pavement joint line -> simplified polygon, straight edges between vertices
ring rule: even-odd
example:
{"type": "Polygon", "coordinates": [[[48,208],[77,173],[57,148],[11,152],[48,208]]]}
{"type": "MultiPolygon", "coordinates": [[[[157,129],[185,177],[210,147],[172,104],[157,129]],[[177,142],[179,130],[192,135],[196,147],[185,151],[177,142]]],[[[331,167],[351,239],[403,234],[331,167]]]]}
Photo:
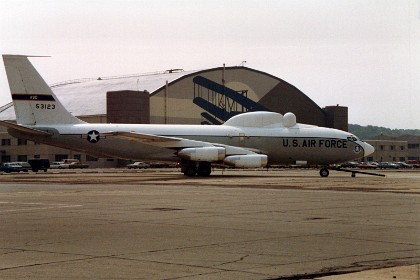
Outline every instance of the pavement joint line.
{"type": "MultiPolygon", "coordinates": [[[[403,245],[419,247],[418,249],[413,249],[414,251],[419,250],[420,250],[420,245],[418,244],[406,243],[400,242],[396,242],[381,240],[375,240],[369,239],[357,238],[347,237],[343,236],[345,237],[338,237],[344,239],[353,240],[366,241],[379,243],[394,244],[403,245]]],[[[406,251],[405,249],[404,251],[406,251]]],[[[411,251],[410,249],[409,251],[411,251]]]]}
{"type": "MultiPolygon", "coordinates": [[[[211,266],[188,264],[172,262],[168,262],[158,261],[146,259],[138,259],[134,258],[120,257],[116,255],[115,254],[112,258],[125,260],[141,262],[148,262],[162,264],[181,266],[199,268],[204,268],[208,269],[217,270],[217,272],[213,272],[209,274],[218,273],[221,271],[226,272],[239,272],[251,274],[256,275],[266,275],[268,274],[257,272],[248,271],[244,270],[232,269],[222,268],[211,266]]],[[[232,263],[237,262],[242,260],[235,260],[237,261],[230,262],[228,263],[232,263]]],[[[177,278],[166,278],[169,279],[179,279],[177,278]]],[[[223,265],[223,263],[221,264],[217,264],[219,265],[223,265]]],[[[184,276],[182,277],[178,277],[181,278],[186,277],[184,276]]]]}
{"type": "MultiPolygon", "coordinates": [[[[15,249],[13,250],[21,250],[18,252],[27,251],[31,251],[43,253],[47,253],[60,254],[80,256],[86,256],[82,258],[68,260],[56,261],[52,262],[38,263],[12,267],[0,268],[0,271],[16,269],[31,267],[36,266],[51,265],[60,263],[64,263],[75,262],[94,259],[105,259],[107,258],[140,262],[146,262],[154,263],[172,265],[189,267],[202,268],[217,270],[217,272],[212,273],[217,273],[221,271],[241,272],[250,274],[259,275],[267,275],[263,273],[245,271],[232,269],[220,268],[212,266],[207,266],[187,264],[172,262],[165,262],[146,259],[142,259],[125,257],[118,255],[111,255],[93,256],[89,255],[68,253],[56,252],[41,251],[37,250],[15,249]]],[[[231,263],[240,261],[244,259],[244,256],[238,260],[230,262],[231,263]]],[[[2,249],[6,249],[10,250],[10,248],[0,248],[2,249]]],[[[177,279],[175,278],[167,278],[170,279],[177,279]]],[[[218,265],[224,265],[223,264],[218,265]]]]}
{"type": "Polygon", "coordinates": [[[0,210],[0,213],[19,212],[31,211],[38,210],[46,210],[53,209],[70,208],[83,207],[83,205],[63,205],[59,206],[52,206],[33,208],[28,208],[16,209],[12,209],[0,210]]]}

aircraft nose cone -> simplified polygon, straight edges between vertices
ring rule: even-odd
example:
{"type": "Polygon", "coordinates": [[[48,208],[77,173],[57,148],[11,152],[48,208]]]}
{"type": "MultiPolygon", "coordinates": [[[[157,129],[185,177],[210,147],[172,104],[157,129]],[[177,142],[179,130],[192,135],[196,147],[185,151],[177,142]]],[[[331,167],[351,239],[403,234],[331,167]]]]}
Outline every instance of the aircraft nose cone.
{"type": "Polygon", "coordinates": [[[373,153],[375,150],[373,146],[365,142],[363,142],[364,154],[365,157],[373,153]]]}

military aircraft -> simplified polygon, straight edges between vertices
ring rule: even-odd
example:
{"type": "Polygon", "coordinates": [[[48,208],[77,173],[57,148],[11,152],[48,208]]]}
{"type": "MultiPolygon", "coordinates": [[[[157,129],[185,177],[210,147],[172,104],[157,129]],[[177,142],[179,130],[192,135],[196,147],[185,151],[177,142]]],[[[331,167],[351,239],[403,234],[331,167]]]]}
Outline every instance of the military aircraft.
{"type": "Polygon", "coordinates": [[[2,55],[16,114],[16,123],[0,120],[0,125],[7,127],[10,134],[15,137],[82,152],[100,157],[111,157],[135,160],[166,161],[180,161],[181,171],[187,176],[210,176],[212,163],[222,164],[238,168],[255,168],[264,167],[270,164],[293,164],[300,163],[323,166],[319,174],[326,178],[329,174],[328,165],[348,161],[374,153],[374,148],[350,133],[340,130],[297,123],[294,113],[281,114],[273,112],[261,111],[244,113],[234,116],[221,125],[174,125],[152,124],[119,124],[87,123],[77,118],[68,112],[28,59],[29,56],[15,55],[2,55]]]}

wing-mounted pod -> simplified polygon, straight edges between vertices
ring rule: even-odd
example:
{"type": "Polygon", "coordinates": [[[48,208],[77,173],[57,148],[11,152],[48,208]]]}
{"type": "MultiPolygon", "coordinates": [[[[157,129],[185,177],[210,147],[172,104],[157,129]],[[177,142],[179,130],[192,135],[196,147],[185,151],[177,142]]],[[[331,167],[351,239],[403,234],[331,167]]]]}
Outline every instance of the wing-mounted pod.
{"type": "Polygon", "coordinates": [[[237,168],[255,168],[264,167],[267,165],[268,159],[267,155],[255,154],[251,154],[247,155],[239,155],[229,156],[224,159],[224,163],[228,165],[233,166],[237,168]]]}
{"type": "Polygon", "coordinates": [[[184,159],[195,161],[201,161],[214,162],[221,161],[225,158],[226,154],[226,152],[225,148],[219,147],[201,147],[199,148],[187,148],[183,149],[178,152],[178,156],[184,159]]]}
{"type": "Polygon", "coordinates": [[[232,166],[238,168],[257,168],[266,166],[268,161],[268,156],[264,155],[252,153],[253,154],[227,155],[226,149],[222,147],[200,147],[198,148],[187,148],[183,149],[178,152],[178,156],[183,159],[200,162],[222,162],[227,165],[232,166]]]}

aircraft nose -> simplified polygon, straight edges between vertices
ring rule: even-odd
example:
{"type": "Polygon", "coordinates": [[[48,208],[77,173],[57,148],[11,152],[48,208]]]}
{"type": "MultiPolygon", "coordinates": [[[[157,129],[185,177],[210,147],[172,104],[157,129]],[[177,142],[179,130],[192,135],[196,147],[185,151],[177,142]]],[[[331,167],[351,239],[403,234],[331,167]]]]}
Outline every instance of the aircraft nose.
{"type": "Polygon", "coordinates": [[[365,157],[373,153],[375,150],[373,146],[365,142],[363,142],[364,154],[365,157]]]}

